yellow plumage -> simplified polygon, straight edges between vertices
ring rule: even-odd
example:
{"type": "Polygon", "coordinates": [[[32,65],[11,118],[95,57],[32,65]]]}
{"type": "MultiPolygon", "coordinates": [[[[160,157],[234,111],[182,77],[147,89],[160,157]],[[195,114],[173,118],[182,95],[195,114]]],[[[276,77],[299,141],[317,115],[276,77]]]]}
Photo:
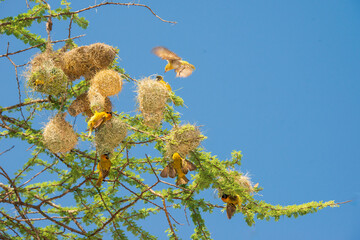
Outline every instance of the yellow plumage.
{"type": "Polygon", "coordinates": [[[103,154],[105,155],[101,155],[100,160],[97,167],[99,171],[99,177],[96,183],[97,186],[100,187],[102,183],[102,182],[108,175],[110,171],[111,166],[111,162],[109,158],[109,154],[103,154]]]}
{"type": "Polygon", "coordinates": [[[112,117],[112,113],[110,112],[97,112],[97,110],[93,116],[92,116],[88,122],[88,131],[89,129],[88,137],[90,137],[93,130],[94,129],[98,128],[100,125],[106,121],[111,119],[112,117]]]}
{"type": "Polygon", "coordinates": [[[195,69],[194,65],[193,65],[188,62],[183,60],[173,52],[164,47],[160,46],[152,49],[152,52],[159,57],[167,61],[167,65],[165,67],[165,72],[172,70],[176,71],[176,77],[186,77],[190,76],[195,69]]]}
{"type": "Polygon", "coordinates": [[[188,179],[185,175],[189,172],[187,171],[192,171],[196,169],[196,167],[194,164],[187,160],[182,158],[181,157],[178,153],[174,153],[172,157],[173,160],[174,161],[164,168],[160,175],[160,176],[165,178],[168,177],[175,178],[176,174],[178,176],[177,178],[176,185],[178,185],[187,184],[189,180],[188,179]]]}
{"type": "Polygon", "coordinates": [[[172,91],[172,89],[170,85],[168,85],[170,84],[164,81],[162,76],[158,75],[157,77],[156,75],[156,80],[163,84],[166,89],[170,92],[172,91]]]}
{"type": "Polygon", "coordinates": [[[222,201],[226,203],[227,203],[226,210],[228,219],[231,219],[234,214],[236,211],[237,207],[241,207],[242,200],[241,199],[239,196],[239,195],[232,196],[232,195],[223,194],[221,197],[222,201]]]}

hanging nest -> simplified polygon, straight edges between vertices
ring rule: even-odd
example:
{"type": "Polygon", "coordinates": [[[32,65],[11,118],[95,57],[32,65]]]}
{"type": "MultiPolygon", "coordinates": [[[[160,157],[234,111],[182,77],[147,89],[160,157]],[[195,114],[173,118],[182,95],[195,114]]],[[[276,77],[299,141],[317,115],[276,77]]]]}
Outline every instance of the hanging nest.
{"type": "Polygon", "coordinates": [[[127,127],[125,123],[118,117],[114,118],[114,116],[111,120],[107,121],[96,131],[95,136],[95,141],[97,152],[100,156],[101,155],[105,153],[112,153],[114,149],[115,148],[124,140],[127,134],[127,127]]]}
{"type": "Polygon", "coordinates": [[[74,80],[79,78],[84,75],[85,79],[90,79],[98,71],[107,68],[113,61],[116,55],[116,50],[112,47],[108,45],[100,43],[96,43],[88,46],[84,46],[75,48],[70,51],[65,53],[62,57],[61,62],[61,66],[63,70],[68,76],[70,80],[74,80]]]}
{"type": "Polygon", "coordinates": [[[66,113],[64,114],[58,114],[48,122],[44,129],[43,134],[44,143],[47,148],[51,151],[55,153],[64,153],[69,151],[74,148],[78,141],[77,135],[70,124],[65,120],[66,113]]]}
{"type": "MultiPolygon", "coordinates": [[[[69,114],[72,116],[76,116],[81,113],[83,113],[88,117],[89,117],[93,116],[93,112],[91,111],[89,97],[88,98],[88,93],[83,93],[76,98],[69,107],[68,110],[69,114]]],[[[109,98],[107,97],[106,96],[105,101],[103,108],[99,107],[95,109],[99,111],[111,112],[112,110],[112,104],[109,98]]]]}
{"type": "Polygon", "coordinates": [[[35,71],[38,68],[49,62],[52,62],[55,66],[59,67],[60,65],[60,64],[62,53],[61,51],[52,51],[52,49],[51,48],[47,48],[46,51],[43,52],[35,55],[31,61],[30,63],[30,67],[31,71],[35,71]]]}
{"type": "Polygon", "coordinates": [[[161,82],[148,78],[146,78],[138,82],[138,86],[137,91],[138,94],[137,99],[139,106],[139,108],[143,115],[145,124],[151,127],[157,127],[161,122],[163,118],[163,113],[166,106],[166,103],[170,96],[169,92],[165,86],[161,82]]]}
{"type": "Polygon", "coordinates": [[[152,128],[157,128],[160,124],[163,118],[163,111],[159,111],[159,112],[152,113],[148,113],[144,112],[142,114],[144,118],[144,125],[145,125],[152,128]]]}
{"type": "Polygon", "coordinates": [[[113,61],[115,59],[116,53],[117,53],[115,48],[111,46],[107,45],[103,43],[94,43],[96,44],[89,45],[88,48],[88,57],[89,61],[94,69],[96,71],[107,68],[113,61]]]}
{"type": "Polygon", "coordinates": [[[43,62],[41,66],[34,65],[31,69],[27,74],[27,86],[31,89],[38,92],[50,95],[58,96],[66,91],[68,82],[69,82],[67,77],[63,71],[59,68],[55,66],[55,64],[51,61],[43,62]]]}
{"type": "Polygon", "coordinates": [[[101,71],[100,71],[95,75],[91,81],[91,88],[96,89],[99,93],[105,97],[115,95],[119,93],[121,91],[122,87],[122,79],[119,73],[114,70],[103,70],[101,71]]]}
{"type": "Polygon", "coordinates": [[[190,124],[186,124],[178,128],[173,129],[170,133],[166,142],[166,153],[167,157],[171,157],[175,152],[179,153],[181,156],[186,157],[189,153],[189,152],[194,150],[199,146],[201,141],[205,139],[206,137],[202,135],[199,129],[195,126],[190,124]]]}
{"type": "Polygon", "coordinates": [[[91,117],[95,111],[100,112],[104,112],[102,111],[109,112],[112,110],[112,104],[109,98],[108,97],[104,97],[101,93],[96,90],[97,89],[90,88],[87,94],[88,96],[89,106],[90,107],[86,108],[86,114],[88,117],[90,113],[91,117]]]}

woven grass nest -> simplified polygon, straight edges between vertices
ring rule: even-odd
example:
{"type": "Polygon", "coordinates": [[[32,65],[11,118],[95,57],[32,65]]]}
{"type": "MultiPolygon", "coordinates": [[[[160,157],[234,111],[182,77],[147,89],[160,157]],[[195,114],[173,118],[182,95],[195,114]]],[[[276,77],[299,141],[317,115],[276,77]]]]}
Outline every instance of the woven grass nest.
{"type": "Polygon", "coordinates": [[[127,134],[127,127],[125,123],[118,117],[114,117],[110,120],[105,122],[95,133],[95,141],[96,149],[98,154],[101,155],[105,153],[112,153],[116,147],[120,145],[121,143],[125,138],[127,134]]]}
{"type": "Polygon", "coordinates": [[[98,91],[101,95],[105,97],[112,96],[117,94],[121,91],[122,87],[122,78],[120,74],[114,70],[109,69],[107,70],[102,70],[96,73],[96,74],[91,80],[91,89],[98,91]]]}
{"type": "Polygon", "coordinates": [[[139,110],[141,111],[144,118],[144,123],[151,127],[157,127],[161,122],[163,118],[163,113],[166,106],[166,103],[170,96],[167,88],[160,82],[153,79],[148,78],[144,78],[138,82],[137,91],[137,101],[139,105],[139,110]]]}
{"type": "Polygon", "coordinates": [[[45,127],[43,133],[43,138],[45,146],[51,151],[55,153],[64,153],[69,151],[75,147],[78,141],[77,135],[70,124],[65,120],[65,114],[58,114],[50,120],[45,127]]]}
{"type": "Polygon", "coordinates": [[[187,124],[180,127],[172,129],[167,139],[165,148],[167,157],[171,157],[175,152],[179,153],[181,156],[186,157],[189,153],[191,151],[195,150],[206,137],[202,135],[198,127],[195,126],[190,124],[187,124]]]}
{"type": "Polygon", "coordinates": [[[89,79],[94,76],[97,71],[107,68],[113,61],[116,55],[116,50],[111,46],[101,43],[96,43],[91,45],[78,47],[71,50],[62,55],[61,62],[60,60],[61,67],[65,73],[72,81],[81,77],[82,75],[85,79],[89,79]]]}
{"type": "Polygon", "coordinates": [[[58,96],[66,91],[69,80],[65,74],[60,68],[56,67],[55,63],[51,60],[43,62],[40,64],[41,61],[37,62],[36,65],[31,66],[30,70],[26,73],[27,85],[31,90],[49,95],[58,96]]]}
{"type": "MultiPolygon", "coordinates": [[[[236,171],[232,170],[228,170],[229,175],[228,176],[229,178],[233,178],[237,184],[239,184],[240,187],[246,191],[251,194],[255,192],[254,185],[251,180],[248,174],[246,174],[236,171]]],[[[229,181],[223,177],[219,177],[218,182],[219,183],[223,185],[226,183],[223,183],[229,181]]],[[[221,188],[217,188],[220,197],[224,192],[221,188]]],[[[232,193],[231,193],[225,192],[227,194],[234,194],[232,193]]]]}
{"type": "Polygon", "coordinates": [[[69,105],[68,111],[71,116],[76,116],[82,113],[88,117],[89,117],[93,116],[93,112],[91,111],[91,107],[93,107],[94,111],[103,112],[101,111],[110,112],[112,111],[112,104],[109,98],[107,96],[106,98],[99,94],[100,93],[95,93],[95,94],[90,92],[90,95],[88,92],[80,95],[74,100],[70,106],[69,105]],[[92,105],[90,102],[91,99],[92,105]]]}

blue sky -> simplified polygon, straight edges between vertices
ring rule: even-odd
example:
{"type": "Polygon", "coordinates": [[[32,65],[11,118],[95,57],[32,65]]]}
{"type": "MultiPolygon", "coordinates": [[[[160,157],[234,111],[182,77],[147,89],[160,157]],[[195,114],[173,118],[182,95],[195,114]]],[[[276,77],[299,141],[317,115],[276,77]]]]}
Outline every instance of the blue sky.
{"type": "MultiPolygon", "coordinates": [[[[230,158],[231,150],[241,150],[244,156],[241,171],[250,173],[254,182],[259,182],[264,189],[257,198],[273,204],[288,205],[322,200],[353,201],[338,208],[324,209],[317,213],[293,219],[283,218],[278,222],[257,221],[255,227],[248,227],[239,213],[230,222],[224,213],[216,210],[210,215],[205,215],[213,239],[360,239],[359,220],[360,182],[357,177],[360,166],[360,126],[360,3],[356,1],[242,1],[142,1],[148,5],[159,15],[166,20],[178,21],[176,25],[161,22],[142,7],[103,7],[83,14],[91,23],[86,31],[74,27],[73,36],[83,33],[87,35],[75,42],[80,45],[102,42],[119,48],[120,65],[133,77],[140,78],[158,73],[163,74],[164,61],[151,54],[151,49],[155,46],[164,45],[196,66],[196,71],[188,78],[176,80],[174,72],[167,72],[164,77],[184,100],[187,108],[179,108],[183,121],[203,125],[202,130],[208,138],[201,146],[222,159],[230,158]]],[[[12,67],[6,59],[0,59],[1,80],[3,84],[0,106],[6,106],[18,103],[16,83],[12,67]]],[[[128,112],[135,110],[134,85],[126,82],[123,92],[113,99],[116,110],[128,112]]],[[[1,18],[26,9],[25,1],[6,1],[0,11],[1,18]]],[[[67,37],[67,29],[54,20],[52,39],[63,39],[67,37]]],[[[187,226],[182,210],[175,215],[184,225],[179,227],[181,237],[187,239],[193,229],[187,226]]],[[[28,146],[16,143],[17,151],[9,152],[7,156],[22,161],[22,150],[28,146]]],[[[13,58],[16,63],[20,64],[37,52],[32,51],[13,58]]],[[[0,156],[0,165],[16,169],[17,162],[4,163],[6,156],[0,156]]],[[[7,39],[0,35],[0,55],[6,52],[7,39]]],[[[72,3],[73,9],[84,8],[95,1],[72,3]]],[[[0,152],[15,143],[3,140],[0,144],[0,152]]],[[[167,238],[162,228],[154,227],[161,239],[167,238]]],[[[215,204],[223,204],[210,193],[205,193],[215,204]]],[[[14,51],[24,47],[14,42],[10,49],[14,51]]],[[[44,27],[40,27],[38,31],[44,34],[44,27]]]]}

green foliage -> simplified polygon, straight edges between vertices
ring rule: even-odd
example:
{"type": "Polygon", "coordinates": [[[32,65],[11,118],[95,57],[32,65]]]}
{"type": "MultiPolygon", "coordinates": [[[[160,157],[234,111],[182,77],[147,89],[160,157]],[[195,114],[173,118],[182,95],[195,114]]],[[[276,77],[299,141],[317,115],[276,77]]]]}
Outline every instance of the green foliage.
{"type": "MultiPolygon", "coordinates": [[[[18,106],[0,107],[0,140],[13,139],[27,143],[32,156],[15,172],[9,175],[1,168],[0,187],[0,200],[8,206],[0,208],[0,230],[5,238],[12,239],[89,239],[102,239],[105,235],[117,239],[157,239],[147,227],[153,216],[159,214],[165,216],[169,226],[164,226],[164,231],[170,239],[177,239],[178,225],[172,214],[185,211],[186,219],[189,212],[194,229],[191,239],[210,239],[211,235],[206,226],[204,215],[226,207],[217,205],[220,200],[199,198],[201,193],[208,191],[240,196],[242,203],[237,209],[237,214],[242,214],[247,224],[251,226],[258,220],[279,220],[281,216],[296,217],[315,212],[323,208],[339,206],[333,202],[311,202],[299,205],[283,206],[274,205],[255,199],[254,193],[261,191],[262,187],[254,187],[253,192],[239,183],[239,178],[243,174],[234,170],[240,168],[242,159],[241,151],[232,151],[230,160],[223,160],[199,147],[189,150],[186,158],[197,166],[197,170],[187,174],[190,181],[187,185],[176,186],[173,180],[160,178],[160,171],[170,163],[166,148],[170,144],[178,146],[182,135],[189,130],[200,133],[195,135],[202,141],[205,137],[192,124],[183,125],[178,107],[185,106],[183,99],[172,92],[165,110],[163,122],[160,127],[153,129],[143,124],[142,114],[128,114],[121,112],[114,112],[126,126],[129,132],[120,145],[116,146],[111,156],[112,168],[106,180],[100,188],[95,185],[98,175],[97,167],[99,155],[89,143],[95,139],[77,131],[82,144],[65,154],[53,153],[44,146],[41,127],[37,124],[46,115],[65,112],[75,98],[89,89],[89,81],[82,80],[74,84],[61,85],[61,94],[50,92],[43,92],[51,95],[40,100],[30,97],[25,100],[22,109],[18,106]],[[152,148],[153,157],[148,154],[137,158],[131,155],[144,147],[152,148]],[[26,221],[17,221],[21,219],[30,219],[26,221]]],[[[31,46],[42,44],[39,48],[45,50],[45,38],[28,30],[33,24],[47,22],[49,13],[52,18],[60,21],[67,20],[72,16],[72,21],[82,28],[86,28],[88,23],[85,19],[71,12],[70,2],[62,0],[59,8],[51,11],[43,1],[30,1],[34,4],[27,12],[0,20],[0,33],[14,36],[22,42],[31,46]]],[[[116,58],[109,67],[124,75],[126,80],[133,84],[137,84],[118,64],[116,58]]],[[[77,45],[68,38],[64,51],[77,45]]],[[[32,80],[39,79],[39,72],[32,80]]]]}

